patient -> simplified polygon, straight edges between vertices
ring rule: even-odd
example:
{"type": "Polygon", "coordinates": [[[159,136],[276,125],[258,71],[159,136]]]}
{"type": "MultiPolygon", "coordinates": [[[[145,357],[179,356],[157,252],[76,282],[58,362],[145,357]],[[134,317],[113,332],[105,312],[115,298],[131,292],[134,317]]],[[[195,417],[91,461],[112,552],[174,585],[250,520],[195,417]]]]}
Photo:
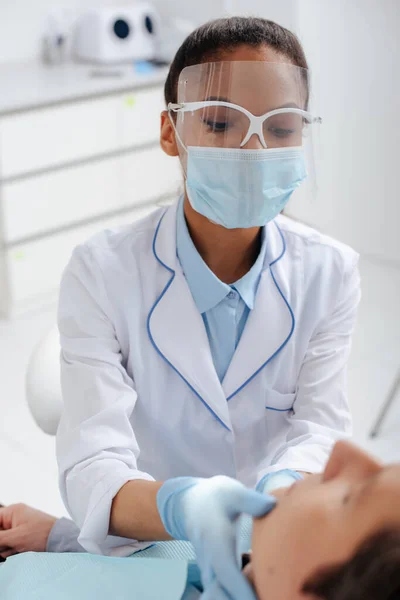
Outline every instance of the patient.
{"type": "MultiPolygon", "coordinates": [[[[335,447],[323,474],[311,476],[287,489],[274,492],[279,500],[277,507],[267,516],[254,522],[252,559],[245,571],[254,586],[259,600],[301,600],[307,599],[348,600],[400,600],[400,465],[383,466],[348,442],[338,442],[335,447]]],[[[2,519],[2,515],[15,513],[16,508],[10,507],[0,510],[0,522],[7,530],[0,533],[0,550],[3,555],[20,551],[45,550],[50,529],[55,520],[48,516],[28,508],[18,510],[26,516],[19,519],[2,519]],[[26,543],[22,542],[26,531],[26,543]]]]}
{"type": "Polygon", "coordinates": [[[307,598],[324,598],[328,600],[400,600],[400,464],[383,467],[372,458],[348,442],[337,442],[322,476],[312,476],[284,491],[277,491],[279,502],[277,508],[268,516],[255,522],[253,533],[253,552],[250,572],[259,600],[295,600],[307,598]]]}

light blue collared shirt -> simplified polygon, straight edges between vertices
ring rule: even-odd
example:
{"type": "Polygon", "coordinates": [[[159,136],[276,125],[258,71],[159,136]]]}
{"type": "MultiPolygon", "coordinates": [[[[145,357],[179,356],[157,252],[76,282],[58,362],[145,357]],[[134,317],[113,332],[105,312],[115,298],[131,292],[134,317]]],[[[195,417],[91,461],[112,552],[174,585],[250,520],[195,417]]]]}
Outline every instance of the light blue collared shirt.
{"type": "Polygon", "coordinates": [[[184,214],[182,198],[179,203],[177,214],[177,255],[196,305],[203,318],[216,371],[221,382],[224,378],[239,342],[250,312],[254,306],[260,276],[263,269],[266,247],[265,227],[262,232],[262,246],[257,259],[250,271],[239,280],[230,285],[224,283],[216,277],[203,260],[193,243],[188,230],[184,214]]]}

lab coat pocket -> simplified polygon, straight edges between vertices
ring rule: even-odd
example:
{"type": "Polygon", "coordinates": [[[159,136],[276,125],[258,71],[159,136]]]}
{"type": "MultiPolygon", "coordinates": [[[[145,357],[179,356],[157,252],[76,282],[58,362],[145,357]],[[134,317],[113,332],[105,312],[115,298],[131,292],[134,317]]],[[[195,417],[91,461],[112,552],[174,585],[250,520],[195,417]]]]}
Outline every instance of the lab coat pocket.
{"type": "Polygon", "coordinates": [[[296,395],[295,392],[291,393],[282,393],[276,390],[272,389],[268,389],[265,396],[265,406],[266,410],[270,411],[283,412],[288,412],[292,411],[296,395]]]}
{"type": "Polygon", "coordinates": [[[267,448],[262,463],[267,457],[267,464],[270,464],[279,449],[286,444],[287,436],[290,430],[293,413],[293,407],[296,395],[295,393],[282,393],[273,389],[267,389],[266,393],[264,397],[265,403],[264,433],[267,448]]]}

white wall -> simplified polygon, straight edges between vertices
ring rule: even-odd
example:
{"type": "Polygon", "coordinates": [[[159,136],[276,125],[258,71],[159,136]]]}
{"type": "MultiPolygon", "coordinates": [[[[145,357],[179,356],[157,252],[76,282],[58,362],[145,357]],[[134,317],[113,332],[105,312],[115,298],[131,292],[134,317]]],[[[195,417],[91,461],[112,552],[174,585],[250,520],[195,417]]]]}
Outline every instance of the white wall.
{"type": "Polygon", "coordinates": [[[324,121],[321,130],[321,144],[317,147],[322,156],[318,164],[318,198],[316,204],[303,208],[296,208],[295,213],[336,237],[352,245],[364,254],[400,263],[400,237],[398,233],[400,218],[399,164],[400,150],[399,104],[400,100],[400,8],[398,0],[300,0],[300,34],[312,67],[316,100],[324,121]]]}
{"type": "Polygon", "coordinates": [[[276,21],[287,27],[295,28],[297,25],[297,12],[298,0],[190,0],[152,0],[162,14],[170,16],[171,12],[183,18],[193,20],[197,25],[207,20],[227,14],[260,15],[276,21]]]}

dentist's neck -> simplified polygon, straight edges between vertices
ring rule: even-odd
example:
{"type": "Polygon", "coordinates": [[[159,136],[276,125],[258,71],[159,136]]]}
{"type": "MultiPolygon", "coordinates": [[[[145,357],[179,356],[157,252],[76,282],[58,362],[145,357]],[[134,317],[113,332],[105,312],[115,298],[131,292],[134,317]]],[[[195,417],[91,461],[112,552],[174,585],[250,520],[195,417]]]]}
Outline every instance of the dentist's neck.
{"type": "Polygon", "coordinates": [[[242,229],[227,229],[211,222],[206,218],[195,211],[185,196],[184,211],[190,235],[197,250],[211,271],[224,283],[231,284],[237,281],[249,271],[257,259],[261,245],[261,227],[242,229]]]}

